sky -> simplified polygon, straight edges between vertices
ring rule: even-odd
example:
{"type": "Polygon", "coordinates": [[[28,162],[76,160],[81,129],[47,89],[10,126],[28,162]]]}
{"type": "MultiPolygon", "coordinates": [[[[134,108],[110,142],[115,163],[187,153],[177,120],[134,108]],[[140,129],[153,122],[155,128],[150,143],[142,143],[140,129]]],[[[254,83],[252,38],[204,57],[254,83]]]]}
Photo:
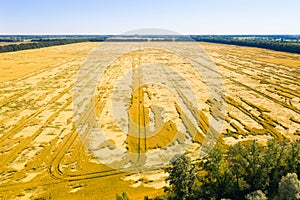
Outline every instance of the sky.
{"type": "Polygon", "coordinates": [[[112,34],[121,34],[128,31],[143,28],[156,28],[172,30],[181,34],[288,34],[295,35],[300,34],[300,0],[0,0],[0,34],[112,34]]]}

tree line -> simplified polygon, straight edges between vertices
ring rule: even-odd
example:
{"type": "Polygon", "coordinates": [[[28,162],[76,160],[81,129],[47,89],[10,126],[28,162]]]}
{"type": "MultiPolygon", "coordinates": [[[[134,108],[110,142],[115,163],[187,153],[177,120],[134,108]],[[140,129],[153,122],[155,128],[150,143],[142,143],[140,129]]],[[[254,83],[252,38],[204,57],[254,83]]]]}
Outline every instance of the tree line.
{"type": "Polygon", "coordinates": [[[196,41],[207,42],[215,43],[228,44],[242,46],[255,47],[268,49],[278,51],[280,51],[292,53],[296,53],[300,54],[300,43],[293,43],[276,41],[259,39],[249,39],[245,40],[236,38],[229,37],[208,37],[195,36],[191,37],[196,41]]]}
{"type": "Polygon", "coordinates": [[[101,38],[87,38],[85,39],[35,39],[30,41],[32,42],[16,44],[12,44],[0,46],[0,53],[6,52],[10,52],[24,50],[40,48],[53,46],[69,44],[75,43],[86,42],[101,42],[105,40],[101,38]]]}
{"type": "MultiPolygon", "coordinates": [[[[190,37],[182,36],[176,36],[176,41],[198,41],[216,43],[236,45],[241,46],[245,46],[263,48],[273,50],[300,54],[300,43],[296,40],[283,40],[277,41],[279,36],[276,36],[274,40],[271,36],[268,36],[269,39],[263,39],[254,37],[250,39],[242,39],[238,37],[228,36],[199,36],[195,35],[190,37]]],[[[34,38],[32,35],[31,42],[26,43],[12,44],[0,46],[0,53],[38,48],[60,45],[75,43],[80,42],[101,42],[110,37],[108,36],[91,36],[72,38],[63,38],[59,39],[47,38],[34,38]]],[[[11,42],[16,41],[12,39],[4,38],[6,39],[0,39],[0,42],[11,42]]],[[[163,41],[173,41],[173,39],[167,36],[163,41]]],[[[149,41],[142,37],[137,41],[149,41]]],[[[112,37],[109,41],[115,41],[112,37]]],[[[127,39],[123,41],[128,41],[127,39]]]]}
{"type": "Polygon", "coordinates": [[[182,156],[172,162],[172,166],[168,167],[165,171],[169,173],[168,179],[170,186],[164,189],[170,196],[166,199],[184,199],[188,200],[199,199],[213,199],[217,200],[226,199],[236,199],[240,200],[245,199],[250,200],[254,199],[295,200],[300,198],[300,182],[297,177],[300,177],[300,141],[290,142],[279,142],[273,139],[269,141],[266,146],[260,145],[256,140],[249,143],[238,143],[228,148],[221,146],[217,146],[198,162],[194,163],[187,157],[182,156]]]}

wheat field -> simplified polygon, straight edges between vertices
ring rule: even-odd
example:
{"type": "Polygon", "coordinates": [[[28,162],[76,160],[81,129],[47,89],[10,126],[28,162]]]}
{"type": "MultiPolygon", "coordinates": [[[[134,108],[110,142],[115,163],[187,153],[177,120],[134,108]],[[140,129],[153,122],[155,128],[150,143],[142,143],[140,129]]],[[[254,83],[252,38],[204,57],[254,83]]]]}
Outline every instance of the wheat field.
{"type": "MultiPolygon", "coordinates": [[[[99,126],[109,134],[110,143],[101,143],[96,150],[103,150],[111,145],[126,149],[130,152],[141,153],[157,150],[175,142],[181,143],[189,138],[192,142],[186,153],[195,159],[202,144],[210,122],[210,117],[224,119],[225,123],[218,139],[219,144],[230,145],[242,141],[256,139],[263,144],[270,138],[293,140],[300,139],[300,55],[255,48],[207,43],[199,43],[216,65],[221,76],[225,89],[226,112],[224,116],[218,110],[218,102],[210,98],[204,81],[199,80],[191,64],[182,58],[155,48],[143,49],[122,55],[105,72],[95,92],[95,108],[97,116],[101,119],[99,126]],[[140,80],[145,74],[137,67],[143,64],[150,65],[155,63],[163,64],[180,72],[193,88],[199,108],[192,107],[186,98],[180,97],[184,107],[180,106],[175,96],[163,86],[149,84],[141,85],[140,80]],[[109,101],[112,97],[113,88],[129,69],[133,70],[132,85],[135,89],[129,99],[128,120],[128,131],[133,133],[125,136],[114,122],[111,105],[109,101]],[[196,121],[190,121],[184,110],[193,111],[196,121]],[[155,133],[151,124],[162,128],[155,133]],[[141,137],[151,133],[150,137],[141,137]]],[[[0,54],[0,195],[0,199],[33,199],[37,198],[54,199],[80,199],[89,197],[91,199],[114,199],[125,190],[132,199],[141,199],[145,196],[154,197],[162,194],[166,176],[162,169],[149,170],[142,173],[131,173],[111,168],[103,163],[88,151],[80,138],[73,121],[73,90],[78,71],[88,56],[100,43],[80,43],[0,54]]],[[[180,89],[181,81],[173,82],[174,87],[180,89]]],[[[169,76],[161,78],[172,82],[169,76]]]]}

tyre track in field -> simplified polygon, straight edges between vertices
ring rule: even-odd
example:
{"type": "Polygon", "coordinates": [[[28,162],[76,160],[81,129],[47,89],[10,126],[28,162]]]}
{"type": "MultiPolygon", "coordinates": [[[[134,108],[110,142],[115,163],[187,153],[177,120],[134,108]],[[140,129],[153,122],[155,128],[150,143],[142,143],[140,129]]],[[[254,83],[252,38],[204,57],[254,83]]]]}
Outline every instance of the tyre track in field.
{"type": "MultiPolygon", "coordinates": [[[[273,127],[275,126],[274,122],[260,117],[256,116],[250,112],[239,103],[235,100],[229,97],[226,97],[226,102],[231,105],[233,106],[239,110],[243,113],[248,116],[254,120],[259,124],[266,129],[268,133],[271,133],[271,135],[280,140],[283,140],[285,137],[273,127]]],[[[256,109],[258,108],[251,106],[256,109]]]]}
{"type": "MultiPolygon", "coordinates": [[[[0,146],[10,137],[17,132],[25,127],[28,123],[29,122],[37,116],[43,111],[50,107],[51,105],[49,104],[52,104],[60,98],[65,94],[71,90],[74,86],[74,84],[70,84],[72,85],[70,86],[61,92],[60,93],[60,94],[54,97],[44,105],[46,107],[40,106],[35,112],[29,116],[21,118],[21,119],[18,123],[17,121],[17,125],[8,130],[5,134],[5,131],[1,137],[0,136],[1,141],[0,142],[0,146]]],[[[69,69],[68,68],[63,70],[58,74],[55,75],[58,77],[69,72],[69,69]]],[[[27,93],[27,92],[25,89],[24,91],[17,92],[19,93],[13,98],[18,98],[27,93]]],[[[15,113],[10,114],[10,117],[13,117],[20,113],[21,109],[18,109],[20,110],[13,112],[15,113]]],[[[43,85],[47,84],[47,81],[41,81],[36,84],[38,85],[43,85]]],[[[2,123],[10,119],[6,117],[5,119],[1,120],[2,123]]],[[[48,95],[52,95],[55,91],[54,89],[50,94],[46,94],[48,95]]],[[[13,101],[10,98],[9,102],[13,101]]],[[[7,101],[5,104],[8,103],[7,101]]]]}
{"type": "Polygon", "coordinates": [[[284,107],[297,113],[300,114],[300,110],[294,106],[293,105],[289,105],[270,96],[265,94],[266,93],[264,93],[249,86],[242,83],[231,78],[227,77],[229,79],[236,84],[248,89],[248,90],[253,91],[257,94],[258,94],[282,106],[283,107],[284,107]]]}
{"type": "MultiPolygon", "coordinates": [[[[58,116],[61,111],[71,104],[73,98],[69,98],[66,103],[49,117],[48,118],[38,130],[30,136],[22,139],[21,141],[6,154],[1,156],[2,160],[0,164],[0,167],[3,168],[16,159],[20,152],[24,151],[32,141],[40,135],[47,126],[50,123],[58,116]]],[[[44,106],[40,106],[34,113],[28,116],[24,117],[19,121],[18,121],[17,125],[13,127],[1,136],[1,143],[0,141],[1,146],[6,143],[8,139],[28,125],[29,122],[40,114],[45,110],[47,110],[52,107],[54,103],[67,93],[72,90],[74,84],[71,84],[70,86],[59,92],[59,94],[51,98],[44,106]]],[[[61,71],[55,76],[57,77],[65,74],[70,70],[68,68],[61,71]]],[[[21,109],[11,114],[9,117],[12,117],[16,115],[21,112],[21,109]]],[[[47,82],[40,81],[36,84],[46,84],[47,82]]],[[[2,122],[8,120],[8,118],[4,118],[2,122]]],[[[56,91],[52,91],[49,95],[51,95],[56,91]]],[[[42,71],[46,71],[49,69],[45,69],[42,71]]],[[[69,77],[73,75],[71,75],[67,73],[69,77]]],[[[39,73],[34,73],[37,74],[39,73]]]]}
{"type": "MultiPolygon", "coordinates": [[[[225,76],[225,78],[231,81],[236,84],[253,91],[259,95],[268,99],[281,106],[289,109],[299,114],[300,114],[300,110],[297,108],[291,105],[289,105],[278,100],[266,94],[251,87],[233,79],[233,78],[229,76],[225,76]]],[[[218,72],[214,70],[209,68],[210,67],[202,66],[205,68],[213,72],[218,73],[218,72]]],[[[193,60],[195,62],[199,64],[202,64],[198,62],[199,61],[193,60]]],[[[231,70],[234,72],[235,72],[235,70],[231,70]]]]}
{"type": "Polygon", "coordinates": [[[145,161],[145,157],[144,154],[147,150],[146,136],[146,120],[144,103],[143,76],[141,65],[141,53],[139,50],[130,53],[131,60],[132,80],[132,86],[133,90],[131,94],[131,104],[128,111],[129,113],[129,133],[127,137],[127,146],[128,150],[134,153],[137,153],[137,162],[142,165],[145,161]],[[134,114],[134,116],[131,115],[134,114]]]}
{"type": "MultiPolygon", "coordinates": [[[[70,135],[66,141],[61,145],[57,151],[57,153],[51,161],[48,169],[49,173],[53,178],[63,180],[70,181],[74,181],[85,180],[104,177],[122,174],[126,173],[115,169],[102,171],[98,172],[94,172],[83,174],[77,174],[73,175],[65,174],[60,168],[60,163],[65,155],[65,152],[72,147],[76,140],[80,136],[75,131],[71,131],[70,135]]],[[[97,97],[96,101],[97,101],[96,105],[91,105],[83,117],[81,121],[86,121],[89,117],[89,116],[93,115],[95,111],[96,115],[99,115],[102,111],[106,103],[107,96],[108,94],[108,90],[105,90],[102,94],[97,97]],[[94,109],[92,106],[95,106],[95,110],[94,109]]],[[[109,86],[113,79],[115,74],[118,70],[118,67],[113,67],[108,78],[102,86],[109,86]]],[[[80,142],[80,147],[75,148],[76,152],[71,152],[77,155],[81,152],[79,152],[84,146],[82,142],[80,142]]],[[[85,135],[80,137],[84,140],[88,137],[86,133],[85,135]]]]}
{"type": "Polygon", "coordinates": [[[4,169],[6,165],[7,165],[17,158],[15,157],[18,156],[18,153],[23,151],[24,149],[28,147],[30,143],[36,139],[48,125],[49,124],[58,116],[60,112],[64,110],[65,108],[71,104],[72,100],[71,96],[67,101],[68,102],[64,103],[62,107],[60,108],[48,118],[40,128],[31,136],[24,139],[13,149],[6,155],[4,156],[7,157],[3,159],[0,164],[0,169],[4,169]]]}
{"type": "Polygon", "coordinates": [[[20,130],[24,128],[31,120],[40,114],[45,110],[49,109],[55,101],[56,101],[68,92],[73,88],[74,84],[70,84],[72,85],[62,91],[60,94],[54,97],[47,103],[45,107],[40,107],[36,112],[31,115],[27,117],[23,117],[17,124],[17,125],[12,128],[5,133],[1,136],[1,140],[0,145],[4,144],[2,143],[4,142],[14,134],[16,133],[20,130]]]}
{"type": "MultiPolygon", "coordinates": [[[[27,94],[27,93],[28,90],[32,90],[34,86],[29,86],[24,89],[23,87],[21,91],[18,91],[11,95],[0,100],[0,107],[3,107],[10,102],[16,101],[16,99],[17,99],[23,95],[27,94]]],[[[66,62],[66,63],[61,64],[53,67],[41,69],[37,71],[35,71],[24,76],[23,77],[11,80],[7,81],[9,82],[12,82],[12,84],[15,84],[13,83],[18,81],[18,82],[23,81],[27,79],[29,79],[40,74],[56,68],[61,67],[61,66],[66,64],[70,62],[66,62]]],[[[64,73],[69,72],[69,69],[67,68],[56,75],[59,76],[62,74],[66,74],[64,73]]],[[[35,84],[36,85],[42,85],[48,82],[46,81],[48,80],[43,81],[43,80],[35,84]]],[[[76,59],[72,60],[73,61],[76,59]]],[[[1,86],[1,82],[0,84],[1,86]]]]}
{"type": "MultiPolygon", "coordinates": [[[[166,70],[165,68],[161,68],[163,69],[163,73],[167,75],[168,80],[173,86],[181,99],[196,120],[197,124],[197,126],[201,129],[203,133],[203,134],[199,132],[194,126],[193,124],[187,116],[182,110],[179,106],[178,104],[175,104],[176,109],[182,121],[185,125],[193,138],[194,141],[196,137],[198,137],[197,142],[201,144],[203,144],[203,143],[205,139],[205,135],[202,135],[208,133],[208,132],[210,128],[213,136],[214,136],[218,135],[216,130],[212,127],[209,127],[209,124],[206,117],[204,113],[203,113],[193,106],[193,105],[189,100],[183,93],[179,87],[178,88],[178,83],[174,80],[166,70]]],[[[222,143],[220,139],[215,137],[216,140],[222,143]]]]}
{"type": "Polygon", "coordinates": [[[290,90],[295,93],[300,94],[299,92],[290,88],[287,88],[274,83],[262,78],[258,78],[261,76],[254,76],[245,72],[242,71],[242,69],[251,69],[256,72],[260,72],[265,75],[263,76],[269,77],[274,76],[275,79],[284,80],[285,84],[287,82],[291,84],[300,86],[300,83],[297,74],[295,77],[292,72],[286,73],[285,74],[286,76],[280,74],[280,72],[276,73],[273,71],[262,69],[261,67],[265,68],[267,66],[270,68],[278,68],[283,71],[287,71],[284,69],[280,69],[280,67],[271,65],[267,63],[253,64],[256,62],[253,62],[247,61],[251,63],[249,64],[241,64],[235,61],[230,60],[226,60],[230,65],[231,63],[233,67],[234,66],[238,67],[238,69],[231,67],[227,64],[228,65],[217,62],[215,63],[231,71],[237,71],[242,74],[244,74],[253,79],[260,80],[270,84],[275,85],[284,89],[289,90],[290,90]],[[252,67],[251,64],[256,65],[255,67],[252,67]]]}
{"type": "MultiPolygon", "coordinates": [[[[259,83],[263,83],[265,84],[272,85],[272,88],[266,88],[265,90],[270,93],[274,93],[281,97],[285,98],[286,100],[289,104],[285,103],[287,106],[292,107],[291,109],[297,108],[291,104],[293,103],[291,102],[292,98],[296,97],[300,98],[300,93],[297,93],[299,92],[295,90],[290,88],[287,88],[279,84],[272,82],[271,82],[266,79],[255,77],[250,74],[247,73],[242,71],[244,68],[242,65],[239,69],[235,69],[223,64],[219,63],[216,64],[226,69],[233,72],[240,74],[243,74],[250,78],[254,80],[259,81],[259,83]]],[[[280,101],[280,102],[284,103],[281,101],[280,101]]],[[[267,76],[269,76],[268,74],[267,76]]]]}
{"type": "MultiPolygon", "coordinates": [[[[270,74],[286,79],[284,80],[288,80],[292,79],[297,82],[296,83],[297,85],[298,76],[300,72],[300,71],[294,75],[295,71],[295,70],[288,69],[291,67],[283,65],[283,68],[281,65],[283,64],[269,64],[271,63],[256,60],[247,58],[242,58],[244,59],[242,60],[247,62],[247,66],[246,67],[259,71],[267,73],[267,74],[271,72],[270,71],[259,68],[262,66],[263,68],[267,67],[272,69],[272,68],[276,67],[275,68],[285,72],[287,71],[290,73],[282,75],[279,73],[274,73],[274,71],[270,74]],[[251,67],[251,64],[257,65],[255,67],[251,67]]],[[[241,60],[235,56],[231,56],[227,58],[229,59],[224,58],[222,58],[228,62],[234,63],[234,64],[239,66],[242,64],[235,62],[237,61],[232,61],[232,59],[237,60],[241,60]]],[[[297,69],[296,67],[295,69],[297,69]]]]}
{"type": "MultiPolygon", "coordinates": [[[[300,97],[300,93],[298,91],[291,88],[288,88],[270,81],[269,81],[266,79],[257,77],[242,71],[241,68],[244,69],[248,69],[239,64],[239,69],[235,69],[227,65],[219,63],[215,63],[219,66],[221,66],[230,71],[233,71],[237,73],[238,70],[238,74],[243,74],[250,78],[254,80],[258,80],[258,81],[266,83],[273,86],[275,88],[273,89],[279,90],[285,93],[292,95],[296,97],[300,97]]],[[[268,74],[264,76],[266,76],[275,75],[271,73],[270,74],[266,73],[264,74],[268,74]]],[[[292,84],[297,84],[293,82],[292,82],[292,84]]],[[[255,68],[252,69],[255,70],[255,68]]]]}

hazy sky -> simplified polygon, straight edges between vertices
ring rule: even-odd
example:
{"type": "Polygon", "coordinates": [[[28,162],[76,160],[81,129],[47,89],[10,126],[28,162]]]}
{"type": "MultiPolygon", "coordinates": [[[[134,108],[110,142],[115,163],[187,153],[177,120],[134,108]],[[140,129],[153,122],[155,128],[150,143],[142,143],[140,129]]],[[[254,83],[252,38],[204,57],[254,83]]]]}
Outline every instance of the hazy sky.
{"type": "Polygon", "coordinates": [[[118,34],[135,29],[144,28],[159,28],[172,30],[184,34],[300,34],[300,0],[0,0],[0,34],[118,34]]]}

